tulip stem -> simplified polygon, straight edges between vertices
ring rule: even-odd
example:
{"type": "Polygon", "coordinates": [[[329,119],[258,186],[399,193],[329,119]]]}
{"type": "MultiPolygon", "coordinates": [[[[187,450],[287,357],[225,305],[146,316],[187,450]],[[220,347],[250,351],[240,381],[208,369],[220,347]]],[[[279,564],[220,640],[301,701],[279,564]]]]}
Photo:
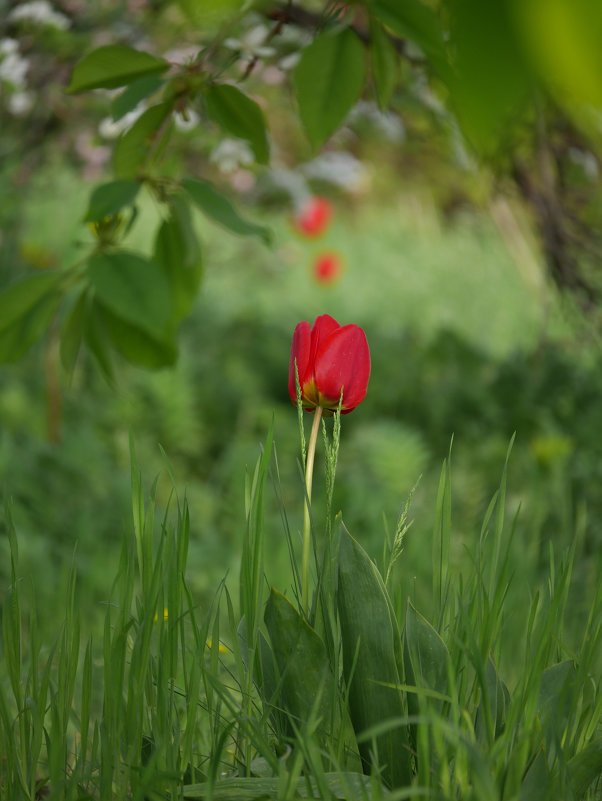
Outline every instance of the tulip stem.
{"type": "Polygon", "coordinates": [[[316,445],[322,412],[322,407],[318,406],[315,410],[313,422],[308,446],[305,476],[306,497],[304,509],[304,517],[302,551],[302,606],[305,611],[309,613],[309,565],[311,534],[311,525],[310,514],[312,487],[314,461],[316,445]]]}

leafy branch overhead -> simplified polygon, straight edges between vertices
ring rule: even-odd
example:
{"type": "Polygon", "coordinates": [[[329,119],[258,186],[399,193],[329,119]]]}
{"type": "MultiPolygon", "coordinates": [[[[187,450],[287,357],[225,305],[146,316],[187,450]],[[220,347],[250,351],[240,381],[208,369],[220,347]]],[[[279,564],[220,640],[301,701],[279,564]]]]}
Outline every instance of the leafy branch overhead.
{"type": "Polygon", "coordinates": [[[173,0],[170,4],[188,20],[194,45],[185,56],[150,52],[152,45],[136,46],[117,40],[92,48],[71,67],[64,103],[75,104],[109,90],[111,121],[122,130],[112,149],[112,174],[92,190],[81,220],[92,227],[95,237],[86,256],[51,279],[31,276],[4,290],[0,303],[9,306],[13,297],[25,298],[2,323],[0,361],[16,361],[47,332],[57,314],[61,321],[63,362],[70,376],[83,341],[107,376],[112,375],[112,350],[134,363],[159,368],[177,359],[177,327],[190,310],[201,279],[202,245],[197,215],[239,236],[249,236],[268,246],[272,238],[267,226],[238,209],[236,200],[216,182],[209,160],[192,146],[185,170],[172,166],[172,153],[181,146],[176,124],[198,116],[204,133],[240,142],[249,151],[248,168],[260,176],[280,165],[285,133],[272,125],[275,105],[286,104],[294,116],[309,155],[337,147],[335,137],[360,99],[374,98],[383,111],[400,114],[411,99],[437,115],[458,150],[458,135],[469,158],[486,165],[498,186],[511,185],[529,207],[551,274],[558,284],[573,291],[583,306],[594,307],[601,293],[590,266],[602,245],[588,205],[582,224],[573,197],[566,196],[565,163],[577,149],[600,145],[596,117],[602,106],[600,82],[591,78],[601,70],[602,7],[582,0],[536,0],[520,7],[510,0],[444,2],[436,6],[421,0],[366,0],[356,3],[278,3],[247,9],[234,2],[223,7],[218,26],[199,25],[204,13],[193,4],[173,0]],[[127,238],[137,221],[143,199],[151,196],[160,209],[153,254],[132,253],[127,238]],[[254,81],[254,71],[277,66],[285,82],[277,91],[254,81]]]}

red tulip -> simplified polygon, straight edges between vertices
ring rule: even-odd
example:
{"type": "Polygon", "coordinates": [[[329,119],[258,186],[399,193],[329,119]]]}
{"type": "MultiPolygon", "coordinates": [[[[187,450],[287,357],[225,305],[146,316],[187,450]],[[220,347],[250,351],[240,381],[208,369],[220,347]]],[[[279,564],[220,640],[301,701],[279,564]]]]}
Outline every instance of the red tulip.
{"type": "Polygon", "coordinates": [[[315,258],[313,264],[313,271],[315,279],[320,283],[326,285],[333,283],[339,278],[342,270],[342,261],[340,255],[333,251],[329,251],[318,254],[315,258]]]}
{"type": "Polygon", "coordinates": [[[317,317],[311,329],[308,322],[301,322],[296,326],[293,337],[289,367],[289,395],[296,404],[295,363],[298,373],[303,407],[311,412],[320,406],[328,417],[338,408],[342,389],[343,393],[341,410],[343,414],[351,412],[365,397],[370,373],[370,353],[365,333],[359,326],[351,324],[342,326],[328,314],[317,317]]]}
{"type": "Polygon", "coordinates": [[[299,233],[307,237],[317,237],[324,233],[332,217],[332,204],[325,198],[316,196],[309,199],[295,216],[293,221],[293,225],[299,233]]]}

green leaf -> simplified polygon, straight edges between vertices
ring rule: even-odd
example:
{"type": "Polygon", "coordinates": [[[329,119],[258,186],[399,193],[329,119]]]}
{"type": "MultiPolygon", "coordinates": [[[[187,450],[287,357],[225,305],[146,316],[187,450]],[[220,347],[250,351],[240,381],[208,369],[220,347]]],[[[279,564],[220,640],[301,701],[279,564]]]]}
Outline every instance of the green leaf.
{"type": "Polygon", "coordinates": [[[281,704],[291,717],[296,726],[307,719],[317,712],[326,731],[331,731],[333,709],[330,701],[333,696],[333,680],[325,647],[319,636],[285,597],[272,587],[266,607],[264,619],[268,630],[281,681],[281,704]]]}
{"type": "Polygon", "coordinates": [[[266,227],[249,221],[240,216],[238,212],[229,199],[216,190],[212,184],[203,180],[190,178],[182,181],[183,187],[197,206],[206,216],[234,233],[241,235],[256,235],[269,245],[272,237],[270,230],[266,227]]]}
{"type": "Polygon", "coordinates": [[[524,777],[521,785],[519,799],[522,801],[556,801],[555,797],[550,795],[550,791],[553,787],[553,778],[548,768],[545,752],[542,748],[537,754],[524,777]]]}
{"type": "MultiPolygon", "coordinates": [[[[446,695],[448,690],[447,669],[449,654],[447,647],[437,632],[425,618],[407,601],[404,646],[406,680],[408,685],[446,695]]],[[[411,715],[418,715],[426,703],[440,711],[442,706],[442,699],[408,691],[407,697],[408,709],[411,715]]],[[[416,745],[417,731],[414,723],[410,728],[411,744],[416,745]]]]}
{"type": "Polygon", "coordinates": [[[155,74],[151,74],[139,78],[132,83],[111,102],[111,113],[113,120],[117,121],[135,108],[144,99],[155,93],[164,83],[163,79],[155,74]]]}
{"type": "Polygon", "coordinates": [[[593,781],[602,775],[602,737],[598,737],[568,761],[568,769],[571,780],[572,789],[577,799],[582,798],[593,781]]]}
{"type": "Polygon", "coordinates": [[[47,330],[56,312],[61,300],[62,292],[61,284],[65,274],[55,271],[33,275],[11,285],[0,294],[0,362],[14,362],[19,360],[27,351],[47,330]]]}
{"type": "Polygon", "coordinates": [[[133,364],[152,369],[156,369],[173,365],[177,359],[178,353],[177,344],[173,335],[165,335],[161,336],[131,323],[116,315],[102,303],[98,303],[98,312],[105,330],[114,346],[124,358],[133,364]]]}
{"type": "Polygon", "coordinates": [[[269,147],[264,116],[262,111],[258,104],[234,86],[224,83],[213,83],[208,88],[205,97],[206,109],[210,118],[230,133],[237,137],[248,141],[259,163],[266,164],[269,160],[269,147]]]}
{"type": "Polygon", "coordinates": [[[572,704],[572,690],[576,672],[574,664],[570,659],[551,666],[544,670],[541,676],[537,705],[538,714],[546,742],[549,747],[561,737],[567,724],[572,704]]]}
{"type": "Polygon", "coordinates": [[[379,107],[383,110],[387,109],[394,89],[398,79],[398,55],[389,37],[383,27],[373,18],[370,27],[372,40],[371,53],[371,60],[372,74],[375,86],[379,107]]]}
{"type": "Polygon", "coordinates": [[[111,386],[114,382],[114,374],[113,365],[107,339],[108,339],[100,312],[99,305],[89,293],[86,299],[84,321],[84,340],[87,346],[96,359],[105,377],[111,386]]]}
{"type": "Polygon", "coordinates": [[[116,180],[101,185],[95,188],[91,195],[88,209],[84,218],[84,222],[99,222],[118,213],[124,207],[133,204],[140,188],[140,183],[130,180],[116,180]]]}
{"type": "Polygon", "coordinates": [[[57,271],[45,271],[27,277],[10,285],[0,293],[0,332],[10,327],[33,307],[45,296],[53,293],[64,278],[63,274],[57,271]]]}
{"type": "Polygon", "coordinates": [[[442,30],[437,16],[431,8],[419,0],[368,0],[370,12],[385,25],[401,38],[408,38],[422,50],[439,76],[447,82],[450,78],[450,70],[446,52],[442,30]]]}
{"type": "Polygon", "coordinates": [[[180,198],[175,197],[170,200],[170,217],[165,220],[158,230],[154,245],[154,259],[162,268],[170,284],[173,298],[173,312],[175,321],[179,321],[189,313],[196,297],[202,276],[202,267],[201,248],[193,226],[189,204],[180,198]]]}
{"type": "Polygon", "coordinates": [[[479,0],[459,0],[454,4],[451,30],[455,72],[454,78],[450,83],[453,104],[464,133],[478,152],[486,156],[494,154],[498,147],[505,142],[507,129],[519,117],[532,91],[531,70],[525,60],[522,44],[515,29],[514,12],[505,0],[494,0],[484,3],[479,0]]]}
{"type": "Polygon", "coordinates": [[[115,146],[113,157],[114,168],[117,175],[122,178],[134,178],[147,157],[149,150],[155,139],[157,132],[172,110],[172,102],[164,102],[151,107],[142,114],[129,130],[124,133],[118,140],[115,146]]]}
{"type": "Polygon", "coordinates": [[[475,730],[480,740],[485,743],[489,741],[488,728],[486,721],[487,715],[489,714],[493,729],[492,734],[494,739],[500,735],[505,724],[506,714],[510,701],[510,697],[508,689],[498,673],[492,658],[488,658],[484,671],[487,699],[487,703],[484,697],[480,700],[475,723],[475,730]],[[488,704],[488,714],[485,709],[485,703],[488,704]]]}
{"type": "Polygon", "coordinates": [[[311,45],[304,49],[293,76],[299,107],[299,114],[314,150],[319,148],[335,131],[342,123],[362,92],[365,79],[365,58],[363,46],[355,33],[348,27],[336,33],[324,33],[316,37],[311,45]]]}
{"type": "Polygon", "coordinates": [[[405,640],[406,660],[406,671],[411,670],[415,684],[420,687],[425,687],[443,695],[447,694],[448,690],[447,667],[449,659],[449,653],[446,645],[437,632],[408,600],[406,614],[405,640]]]}
{"type": "Polygon", "coordinates": [[[575,111],[580,107],[590,107],[598,112],[602,105],[602,46],[602,5],[596,0],[530,0],[530,2],[513,5],[514,19],[520,24],[520,34],[528,46],[528,54],[536,66],[541,77],[555,98],[564,104],[569,111],[575,111]]]}
{"type": "Polygon", "coordinates": [[[90,52],[80,60],[73,70],[67,92],[74,93],[100,88],[113,88],[123,86],[131,83],[140,77],[165,71],[169,68],[169,63],[164,60],[121,44],[103,45],[90,52]]]}
{"type": "Polygon", "coordinates": [[[60,351],[61,361],[69,379],[71,379],[81,344],[84,332],[87,300],[87,291],[83,290],[65,317],[61,328],[60,343],[60,351]]]}
{"type": "MultiPolygon", "coordinates": [[[[396,652],[399,641],[390,601],[381,577],[368,555],[341,524],[337,600],[340,618],[343,649],[343,669],[349,695],[349,710],[354,729],[358,736],[367,730],[387,720],[403,717],[405,712],[401,694],[396,652]]],[[[375,738],[383,778],[390,787],[408,786],[411,782],[411,770],[406,727],[396,726],[375,738]]],[[[366,770],[370,770],[373,750],[372,740],[359,742],[360,754],[366,770]]]]}
{"type": "Polygon", "coordinates": [[[92,257],[88,263],[88,274],[98,300],[114,314],[136,327],[144,330],[153,336],[159,336],[170,322],[172,313],[172,301],[169,283],[161,267],[154,261],[126,251],[120,251],[109,253],[101,253],[92,257]]]}

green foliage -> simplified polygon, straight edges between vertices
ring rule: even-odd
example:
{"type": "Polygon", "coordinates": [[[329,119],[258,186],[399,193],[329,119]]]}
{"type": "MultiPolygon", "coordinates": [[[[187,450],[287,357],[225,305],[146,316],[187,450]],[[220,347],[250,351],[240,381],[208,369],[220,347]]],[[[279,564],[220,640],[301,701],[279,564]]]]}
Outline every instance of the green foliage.
{"type": "MultiPolygon", "coordinates": [[[[338,799],[405,797],[428,794],[443,798],[530,798],[553,801],[568,797],[595,799],[602,761],[600,745],[600,588],[596,594],[581,646],[569,659],[555,659],[563,641],[563,625],[574,547],[557,565],[552,557],[547,583],[523,620],[527,649],[521,676],[507,687],[492,655],[504,649],[503,602],[492,597],[484,575],[489,572],[504,583],[503,598],[511,591],[504,566],[510,538],[497,524],[486,555],[478,553],[469,572],[453,581],[441,620],[442,634],[409,603],[397,611],[374,563],[345,529],[341,529],[337,597],[330,591],[324,600],[333,610],[335,649],[329,653],[319,635],[280,591],[272,590],[264,610],[270,646],[263,634],[262,570],[264,494],[272,447],[271,429],[249,493],[240,582],[242,607],[238,614],[223,583],[207,606],[196,604],[186,578],[191,525],[187,504],[172,495],[172,513],[156,514],[158,483],[155,479],[146,500],[132,439],[131,444],[132,524],[124,539],[117,575],[105,609],[103,641],[80,643],[79,587],[72,567],[66,585],[63,624],[43,663],[35,597],[25,599],[20,571],[19,548],[9,509],[5,510],[11,557],[10,591],[3,601],[2,680],[0,684],[0,744],[6,757],[0,764],[0,787],[6,797],[32,799],[43,790],[53,797],[104,799],[137,797],[231,798],[332,797],[338,799]],[[491,641],[486,618],[497,614],[500,636],[491,641]],[[342,649],[342,675],[330,660],[342,649]],[[362,755],[365,776],[357,771],[356,746],[362,755]],[[289,724],[283,729],[275,723],[283,711],[289,724]]],[[[505,476],[495,499],[504,497],[505,476]]]]}
{"type": "Polygon", "coordinates": [[[84,219],[85,222],[100,223],[106,218],[116,215],[125,207],[133,205],[140,188],[139,182],[128,180],[115,180],[99,186],[94,189],[90,198],[89,206],[84,219]]]}
{"type": "Polygon", "coordinates": [[[349,709],[365,771],[369,771],[374,764],[381,766],[381,776],[388,787],[408,786],[411,779],[410,753],[408,745],[407,726],[404,721],[405,711],[400,691],[399,656],[400,640],[390,601],[380,574],[359,544],[343,528],[340,541],[337,602],[340,617],[343,666],[349,699],[349,709]],[[385,730],[381,734],[372,733],[377,727],[385,730]]]}
{"type": "Polygon", "coordinates": [[[165,101],[147,109],[127,132],[122,135],[115,146],[113,161],[115,173],[121,179],[132,179],[148,166],[147,161],[153,149],[156,145],[158,132],[170,115],[174,104],[170,101],[165,101]]]}
{"type": "Polygon", "coordinates": [[[328,31],[315,38],[311,45],[304,49],[294,74],[295,89],[299,106],[299,115],[314,149],[318,149],[342,123],[353,105],[358,99],[362,91],[365,79],[365,55],[362,45],[357,36],[350,28],[344,28],[333,33],[328,31]]]}
{"type": "Polygon", "coordinates": [[[14,362],[19,360],[32,344],[42,337],[53,319],[61,299],[61,291],[65,276],[58,272],[49,272],[30,276],[11,285],[0,297],[0,362],[14,362]]]}
{"type": "Polygon", "coordinates": [[[100,304],[110,309],[113,313],[140,328],[164,330],[168,325],[172,316],[172,307],[169,284],[161,267],[155,261],[143,259],[135,254],[124,251],[117,251],[94,256],[88,263],[87,269],[91,285],[100,304]]]}
{"type": "Polygon", "coordinates": [[[94,89],[119,87],[130,84],[142,77],[165,71],[169,68],[169,64],[165,61],[149,54],[120,44],[111,44],[99,47],[89,53],[80,60],[73,70],[68,88],[69,92],[76,93],[94,89]]]}
{"type": "Polygon", "coordinates": [[[437,15],[430,7],[420,0],[410,0],[399,4],[393,0],[367,0],[367,5],[371,13],[381,22],[390,28],[402,39],[408,38],[422,49],[428,58],[432,66],[443,80],[449,79],[450,68],[444,42],[442,28],[437,15]]]}
{"type": "Polygon", "coordinates": [[[181,184],[197,207],[208,217],[233,233],[240,235],[252,235],[258,237],[268,245],[271,240],[271,234],[267,227],[250,222],[241,216],[229,199],[222,194],[209,182],[191,178],[186,178],[181,184]]]}
{"type": "Polygon", "coordinates": [[[208,88],[205,94],[205,105],[209,117],[231,134],[249,142],[259,164],[267,164],[269,160],[269,148],[264,117],[259,105],[234,86],[227,84],[212,83],[208,88]]]}

